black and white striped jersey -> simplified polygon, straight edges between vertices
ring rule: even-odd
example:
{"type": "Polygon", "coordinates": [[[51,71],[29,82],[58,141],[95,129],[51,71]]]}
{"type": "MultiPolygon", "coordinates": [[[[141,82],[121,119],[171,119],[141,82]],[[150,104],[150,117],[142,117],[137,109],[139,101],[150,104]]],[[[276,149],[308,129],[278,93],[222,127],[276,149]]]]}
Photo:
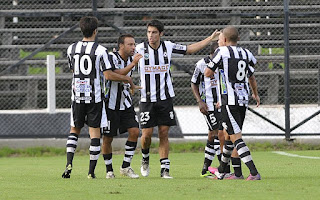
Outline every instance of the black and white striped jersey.
{"type": "Polygon", "coordinates": [[[208,107],[208,111],[214,111],[215,109],[215,105],[219,100],[220,95],[218,94],[220,93],[219,88],[219,74],[217,69],[213,76],[209,78],[204,76],[204,72],[210,62],[212,62],[209,56],[207,57],[202,59],[197,62],[194,71],[191,81],[193,83],[199,85],[199,92],[202,100],[206,103],[208,107]]]}
{"type": "MultiPolygon", "coordinates": [[[[130,85],[129,83],[125,83],[118,81],[112,81],[108,80],[106,83],[106,90],[105,92],[107,101],[107,105],[109,109],[116,110],[124,110],[130,108],[132,105],[132,100],[129,89],[130,89],[130,85]]],[[[126,62],[123,58],[122,58],[118,52],[112,52],[111,54],[110,52],[115,69],[122,69],[129,65],[132,61],[134,59],[130,56],[126,62]]],[[[134,68],[126,75],[130,77],[134,68]]]]}
{"type": "Polygon", "coordinates": [[[69,67],[73,72],[72,90],[72,94],[71,99],[77,103],[97,103],[103,100],[103,91],[102,82],[100,78],[100,73],[108,69],[111,69],[111,65],[109,61],[107,49],[95,42],[91,42],[79,41],[69,46],[67,50],[67,55],[69,63],[69,67]]]}
{"type": "Polygon", "coordinates": [[[187,46],[173,43],[169,41],[161,41],[158,49],[154,49],[146,42],[138,44],[136,47],[137,52],[141,54],[143,58],[139,60],[139,68],[138,68],[140,75],[140,83],[142,87],[141,92],[141,102],[156,102],[160,100],[165,100],[171,98],[175,96],[170,70],[171,62],[172,55],[179,54],[186,54],[187,46]]]}
{"type": "Polygon", "coordinates": [[[211,70],[215,71],[217,67],[220,73],[220,92],[222,101],[222,105],[229,105],[248,106],[249,97],[250,93],[250,89],[248,83],[248,78],[255,72],[253,67],[257,62],[255,58],[252,53],[248,50],[240,47],[234,46],[225,46],[223,47],[219,47],[215,52],[212,61],[208,66],[211,70]]]}

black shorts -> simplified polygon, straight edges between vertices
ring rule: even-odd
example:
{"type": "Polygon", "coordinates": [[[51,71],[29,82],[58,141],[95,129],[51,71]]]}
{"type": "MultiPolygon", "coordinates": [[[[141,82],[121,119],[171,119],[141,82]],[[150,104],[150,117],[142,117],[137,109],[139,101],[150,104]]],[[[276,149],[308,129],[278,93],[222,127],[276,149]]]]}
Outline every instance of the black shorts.
{"type": "Polygon", "coordinates": [[[247,108],[248,107],[242,106],[238,106],[228,105],[224,105],[226,106],[222,106],[222,116],[223,126],[226,130],[229,135],[240,133],[242,130],[243,123],[244,121],[247,108]]]}
{"type": "Polygon", "coordinates": [[[212,111],[208,111],[208,115],[204,115],[206,122],[208,126],[209,131],[211,131],[219,129],[219,125],[221,120],[221,113],[217,111],[219,110],[216,110],[212,111]]]}
{"type": "Polygon", "coordinates": [[[77,128],[81,128],[83,127],[85,123],[90,127],[95,128],[99,128],[101,124],[101,122],[103,111],[103,101],[96,103],[85,104],[83,103],[77,103],[73,100],[71,107],[71,120],[70,125],[77,128]]]}
{"type": "Polygon", "coordinates": [[[119,132],[119,134],[125,133],[130,128],[135,128],[133,127],[139,128],[138,118],[135,111],[133,107],[131,107],[125,110],[114,110],[107,108],[108,127],[106,127],[102,128],[102,134],[109,137],[117,136],[119,132]]]}
{"type": "Polygon", "coordinates": [[[165,100],[154,102],[141,102],[140,105],[140,120],[141,128],[149,128],[161,125],[169,126],[173,126],[176,125],[176,119],[175,114],[173,108],[173,102],[172,98],[170,98],[165,100]]]}

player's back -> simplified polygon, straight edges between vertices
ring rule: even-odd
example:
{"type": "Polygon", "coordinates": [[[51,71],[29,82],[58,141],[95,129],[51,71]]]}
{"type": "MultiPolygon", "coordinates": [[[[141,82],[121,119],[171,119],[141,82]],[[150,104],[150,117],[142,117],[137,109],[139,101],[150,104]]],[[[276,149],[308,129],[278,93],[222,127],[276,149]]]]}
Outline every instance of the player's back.
{"type": "Polygon", "coordinates": [[[110,66],[108,59],[107,49],[95,42],[91,42],[79,41],[69,46],[67,53],[70,68],[73,72],[72,95],[72,100],[78,103],[99,103],[102,99],[102,91],[100,77],[100,71],[104,71],[108,65],[110,66]]]}
{"type": "Polygon", "coordinates": [[[221,84],[221,89],[222,99],[224,100],[224,104],[232,105],[247,106],[249,97],[250,90],[249,89],[247,77],[252,75],[254,71],[253,67],[256,62],[256,60],[250,51],[246,49],[236,46],[224,46],[217,49],[216,55],[221,54],[213,58],[214,62],[221,62],[220,65],[219,70],[222,77],[221,84]]]}

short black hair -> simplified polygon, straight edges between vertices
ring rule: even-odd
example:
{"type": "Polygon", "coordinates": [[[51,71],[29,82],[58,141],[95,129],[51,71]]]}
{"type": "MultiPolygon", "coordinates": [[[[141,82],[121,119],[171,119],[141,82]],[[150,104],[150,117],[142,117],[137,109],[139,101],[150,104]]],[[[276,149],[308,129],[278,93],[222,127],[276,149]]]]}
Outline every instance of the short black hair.
{"type": "Polygon", "coordinates": [[[212,42],[212,44],[210,46],[210,54],[213,54],[215,51],[219,46],[217,42],[218,41],[216,41],[212,42]]]}
{"type": "Polygon", "coordinates": [[[122,34],[118,39],[118,47],[120,47],[120,44],[124,44],[125,37],[126,38],[134,38],[134,36],[130,34],[122,34]]]}
{"type": "Polygon", "coordinates": [[[157,28],[160,33],[164,31],[164,27],[163,23],[158,20],[154,20],[150,21],[147,25],[147,27],[152,26],[157,28]]]}
{"type": "Polygon", "coordinates": [[[90,16],[85,16],[80,19],[80,28],[83,34],[83,36],[87,38],[92,36],[95,29],[96,30],[98,26],[98,19],[96,17],[90,16]]]}

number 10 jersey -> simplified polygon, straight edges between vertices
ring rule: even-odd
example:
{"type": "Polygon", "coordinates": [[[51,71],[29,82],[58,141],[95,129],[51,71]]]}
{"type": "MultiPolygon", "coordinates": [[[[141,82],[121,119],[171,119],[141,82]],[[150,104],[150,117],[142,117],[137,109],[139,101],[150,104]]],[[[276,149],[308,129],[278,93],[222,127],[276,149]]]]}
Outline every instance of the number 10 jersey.
{"type": "Polygon", "coordinates": [[[106,48],[93,41],[91,42],[79,41],[69,46],[67,52],[69,67],[73,72],[72,90],[72,94],[71,99],[77,103],[98,103],[102,101],[103,96],[103,83],[100,77],[100,72],[102,72],[112,68],[109,59],[109,55],[106,48]]]}
{"type": "Polygon", "coordinates": [[[257,62],[255,58],[249,50],[240,47],[234,46],[224,46],[218,48],[215,52],[213,56],[212,62],[208,64],[208,68],[214,71],[218,68],[220,75],[220,93],[221,97],[222,105],[227,105],[248,106],[250,91],[248,83],[248,77],[252,76],[254,72],[254,68],[253,67],[257,62]]]}

